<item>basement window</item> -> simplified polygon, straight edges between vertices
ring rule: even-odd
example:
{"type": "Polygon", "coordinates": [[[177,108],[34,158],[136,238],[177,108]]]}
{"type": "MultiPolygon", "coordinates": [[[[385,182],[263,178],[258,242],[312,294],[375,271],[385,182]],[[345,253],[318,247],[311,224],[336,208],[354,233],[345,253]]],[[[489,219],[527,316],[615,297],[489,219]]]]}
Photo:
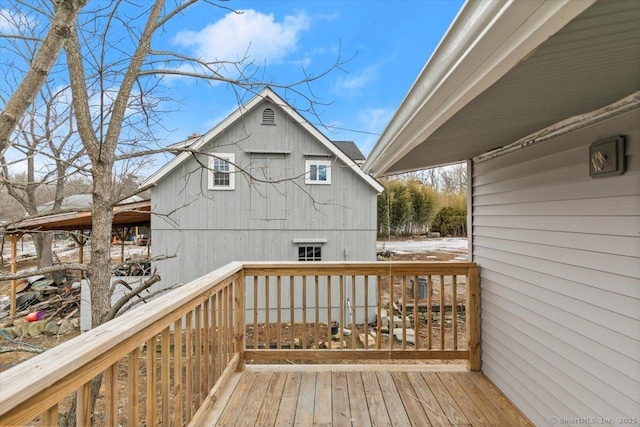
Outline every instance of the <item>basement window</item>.
{"type": "Polygon", "coordinates": [[[304,245],[298,245],[298,261],[322,261],[322,249],[321,245],[313,244],[308,244],[304,245]]]}
{"type": "Polygon", "coordinates": [[[275,125],[275,117],[274,112],[271,108],[267,108],[263,110],[262,119],[262,124],[265,125],[275,125]]]}
{"type": "Polygon", "coordinates": [[[213,153],[209,160],[208,188],[211,190],[234,190],[235,186],[235,169],[234,165],[235,161],[235,154],[227,153],[213,153]]]}
{"type": "Polygon", "coordinates": [[[305,184],[331,184],[331,161],[323,160],[305,160],[305,184]]]}

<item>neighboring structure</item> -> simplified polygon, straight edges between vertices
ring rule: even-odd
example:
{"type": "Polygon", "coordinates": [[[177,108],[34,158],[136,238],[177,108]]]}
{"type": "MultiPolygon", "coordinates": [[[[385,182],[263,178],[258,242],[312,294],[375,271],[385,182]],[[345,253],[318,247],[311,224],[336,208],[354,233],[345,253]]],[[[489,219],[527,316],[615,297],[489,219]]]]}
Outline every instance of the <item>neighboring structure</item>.
{"type": "Polygon", "coordinates": [[[151,196],[154,215],[152,219],[151,234],[154,255],[178,255],[157,264],[164,284],[186,283],[232,261],[372,261],[376,259],[376,197],[383,187],[364,173],[357,164],[268,87],[259,94],[205,134],[171,147],[188,147],[211,155],[182,152],[142,184],[156,183],[151,196]]]}
{"type": "Polygon", "coordinates": [[[640,91],[640,1],[557,1],[467,2],[425,67],[364,165],[365,171],[383,175],[446,164],[467,159],[469,167],[470,254],[481,270],[482,370],[536,425],[591,425],[637,423],[640,418],[640,91]]]}
{"type": "Polygon", "coordinates": [[[332,141],[334,145],[335,145],[351,159],[361,167],[365,160],[366,159],[364,155],[353,141],[332,141]]]}

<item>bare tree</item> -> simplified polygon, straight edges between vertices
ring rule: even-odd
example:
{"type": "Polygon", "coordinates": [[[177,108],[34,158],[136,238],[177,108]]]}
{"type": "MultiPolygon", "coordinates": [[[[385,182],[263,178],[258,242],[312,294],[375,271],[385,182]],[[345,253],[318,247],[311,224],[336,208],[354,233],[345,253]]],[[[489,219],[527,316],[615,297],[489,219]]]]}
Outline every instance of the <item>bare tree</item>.
{"type": "MultiPolygon", "coordinates": [[[[156,145],[154,133],[160,125],[164,105],[172,99],[162,93],[162,79],[168,75],[201,80],[212,83],[224,82],[235,89],[239,100],[244,89],[256,94],[266,84],[303,95],[309,103],[306,110],[317,115],[317,100],[308,89],[309,83],[344,64],[338,54],[335,64],[323,72],[313,75],[306,74],[297,82],[291,82],[285,85],[259,79],[261,67],[257,66],[246,53],[234,61],[213,60],[154,48],[154,36],[163,30],[168,22],[181,18],[187,9],[199,3],[230,12],[224,4],[208,0],[164,1],[156,0],[152,2],[98,2],[94,7],[79,15],[75,26],[69,26],[65,44],[65,76],[57,75],[57,79],[68,82],[72,95],[74,123],[88,161],[87,169],[92,181],[92,235],[91,258],[87,273],[92,285],[91,301],[93,326],[101,325],[110,309],[109,290],[111,273],[110,248],[114,205],[131,194],[124,194],[117,175],[126,176],[134,173],[139,164],[129,161],[167,149],[156,145]]],[[[59,4],[52,18],[57,23],[59,4]]],[[[35,57],[40,55],[45,46],[44,41],[35,57]]],[[[40,3],[40,10],[46,10],[45,3],[40,3]]],[[[18,88],[9,102],[22,89],[18,88]]],[[[72,3],[79,7],[81,2],[72,3]]]]}
{"type": "MultiPolygon", "coordinates": [[[[0,154],[10,145],[9,138],[19,121],[26,111],[47,78],[51,69],[55,63],[62,48],[73,31],[73,25],[77,17],[88,0],[61,0],[54,2],[55,10],[46,35],[40,45],[27,72],[19,85],[5,105],[0,115],[0,154]]],[[[0,37],[9,38],[25,38],[23,34],[2,34],[0,37]]],[[[19,19],[15,21],[16,26],[20,25],[19,19]]]]}
{"type": "MultiPolygon", "coordinates": [[[[16,130],[11,137],[11,161],[7,161],[6,154],[0,155],[1,166],[0,173],[0,184],[5,187],[9,195],[19,203],[27,215],[38,215],[38,205],[44,200],[39,195],[44,187],[53,188],[53,202],[49,210],[55,211],[61,208],[65,192],[65,184],[70,176],[77,173],[84,150],[76,136],[72,108],[67,99],[67,88],[52,88],[50,83],[46,83],[43,87],[36,99],[18,124],[16,130]],[[10,168],[12,164],[24,169],[24,177],[11,173],[10,168]]],[[[50,266],[52,262],[51,244],[52,240],[52,233],[38,234],[33,235],[40,268],[50,266]]]]}

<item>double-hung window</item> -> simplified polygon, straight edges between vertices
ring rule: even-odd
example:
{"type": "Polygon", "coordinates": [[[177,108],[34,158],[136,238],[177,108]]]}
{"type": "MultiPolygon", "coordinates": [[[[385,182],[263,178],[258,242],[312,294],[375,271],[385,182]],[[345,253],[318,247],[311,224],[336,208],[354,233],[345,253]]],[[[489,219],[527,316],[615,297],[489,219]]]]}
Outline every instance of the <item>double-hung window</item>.
{"type": "Polygon", "coordinates": [[[235,187],[235,169],[234,165],[235,161],[235,154],[229,153],[213,153],[209,158],[209,182],[208,188],[211,190],[233,190],[235,187]]]}
{"type": "Polygon", "coordinates": [[[305,165],[305,184],[331,184],[331,161],[327,160],[306,160],[305,165]]]}

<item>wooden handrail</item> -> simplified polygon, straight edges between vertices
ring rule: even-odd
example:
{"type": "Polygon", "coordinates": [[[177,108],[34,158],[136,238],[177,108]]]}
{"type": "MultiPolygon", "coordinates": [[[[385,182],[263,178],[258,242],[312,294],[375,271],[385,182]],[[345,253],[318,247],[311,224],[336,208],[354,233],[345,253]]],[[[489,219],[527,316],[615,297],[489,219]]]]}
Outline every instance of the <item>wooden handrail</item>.
{"type": "MultiPolygon", "coordinates": [[[[105,406],[105,420],[108,425],[118,425],[118,375],[126,371],[128,408],[124,411],[133,426],[138,424],[139,411],[147,411],[147,424],[156,422],[181,424],[200,419],[203,407],[210,407],[215,401],[222,386],[234,370],[243,370],[245,359],[268,360],[293,359],[321,361],[329,358],[366,359],[414,358],[419,359],[467,359],[469,370],[480,370],[479,270],[473,262],[366,262],[354,263],[332,262],[297,263],[283,262],[234,262],[201,277],[173,292],[158,298],[0,374],[0,425],[22,425],[40,416],[42,422],[56,422],[60,400],[76,392],[78,397],[78,424],[90,424],[91,380],[104,372],[106,396],[111,400],[105,406]],[[399,345],[389,339],[389,348],[382,347],[378,338],[375,344],[369,344],[367,322],[358,326],[354,315],[357,291],[365,294],[364,307],[368,307],[367,299],[370,289],[377,307],[377,333],[380,334],[380,285],[382,278],[388,281],[391,302],[397,297],[413,299],[417,310],[418,286],[414,286],[412,297],[406,290],[409,278],[417,285],[419,276],[428,278],[430,288],[439,283],[440,298],[428,298],[428,338],[419,342],[416,328],[416,344],[411,348],[406,345],[407,332],[406,305],[400,308],[402,333],[399,345]],[[270,286],[277,303],[270,306],[267,298],[266,310],[278,310],[275,316],[264,315],[263,338],[278,340],[276,350],[252,348],[246,350],[247,316],[254,318],[254,334],[258,333],[257,304],[247,304],[248,295],[261,289],[266,297],[270,286]],[[309,327],[316,343],[320,333],[318,317],[325,316],[327,324],[322,331],[327,334],[333,318],[340,323],[339,342],[348,342],[349,346],[323,350],[310,350],[293,346],[295,328],[309,327]],[[453,347],[444,347],[445,276],[449,278],[446,285],[457,287],[457,276],[466,276],[466,306],[459,306],[454,289],[452,302],[453,347]],[[332,304],[320,307],[319,288],[328,284],[328,300],[332,298],[331,287],[335,287],[333,297],[340,300],[340,313],[332,315],[332,304]],[[457,342],[457,310],[465,310],[467,347],[459,348],[457,342]],[[342,329],[344,325],[364,331],[365,342],[357,349],[355,333],[350,337],[343,336],[342,329]],[[137,390],[144,388],[151,397],[160,394],[160,408],[154,399],[147,399],[146,406],[137,404],[137,390]],[[301,294],[301,323],[294,325],[294,291],[301,294]],[[290,331],[281,334],[280,326],[286,316],[291,316],[290,331]],[[431,320],[440,330],[440,340],[431,341],[431,320]],[[399,278],[402,294],[393,296],[393,278],[399,278]],[[292,345],[287,349],[280,347],[281,339],[290,339],[292,345]],[[279,299],[283,290],[292,294],[288,301],[279,299]],[[169,410],[170,392],[175,400],[171,414],[169,410]],[[146,344],[146,362],[139,363],[146,344]],[[139,386],[138,381],[144,371],[147,379],[139,386]],[[441,311],[432,316],[432,303],[441,311]],[[301,281],[299,290],[294,285],[294,278],[301,281]],[[307,298],[315,300],[312,306],[307,298]]],[[[304,333],[301,342],[306,347],[308,334],[304,333]]],[[[365,319],[374,313],[364,308],[365,319]]],[[[256,335],[248,343],[258,343],[256,335]]]]}
{"type": "Polygon", "coordinates": [[[117,318],[24,362],[0,375],[0,425],[21,425],[36,417],[46,409],[56,404],[64,397],[78,389],[111,366],[150,338],[154,337],[201,303],[213,292],[241,276],[242,264],[234,262],[201,277],[173,292],[160,297],[117,318]]]}

